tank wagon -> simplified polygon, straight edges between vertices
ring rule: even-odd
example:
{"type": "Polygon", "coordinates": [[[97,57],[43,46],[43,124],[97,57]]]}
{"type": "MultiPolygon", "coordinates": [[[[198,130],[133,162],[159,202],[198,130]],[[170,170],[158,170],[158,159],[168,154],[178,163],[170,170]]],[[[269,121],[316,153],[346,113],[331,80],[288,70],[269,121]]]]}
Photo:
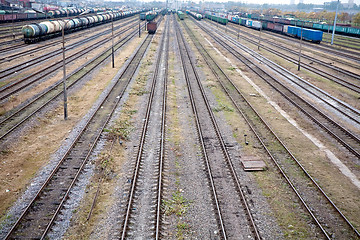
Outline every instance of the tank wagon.
{"type": "Polygon", "coordinates": [[[116,20],[134,15],[139,11],[127,11],[125,12],[112,12],[101,14],[93,15],[95,16],[78,17],[71,19],[51,20],[38,23],[29,24],[22,27],[22,31],[24,38],[25,43],[32,43],[36,42],[53,37],[61,35],[63,27],[66,34],[67,33],[90,27],[108,22],[112,20],[116,20]]]}
{"type": "Polygon", "coordinates": [[[53,10],[47,11],[46,9],[43,13],[39,12],[35,12],[34,10],[27,10],[23,12],[16,12],[12,13],[8,11],[4,11],[0,12],[0,23],[4,22],[19,21],[25,21],[39,19],[52,18],[56,18],[72,16],[76,16],[83,13],[96,13],[100,11],[104,11],[106,9],[98,8],[91,8],[87,9],[79,8],[65,8],[63,9],[53,10]]]}
{"type": "Polygon", "coordinates": [[[187,9],[186,13],[190,15],[196,19],[197,20],[199,21],[204,17],[200,14],[195,12],[189,11],[187,9]]]}

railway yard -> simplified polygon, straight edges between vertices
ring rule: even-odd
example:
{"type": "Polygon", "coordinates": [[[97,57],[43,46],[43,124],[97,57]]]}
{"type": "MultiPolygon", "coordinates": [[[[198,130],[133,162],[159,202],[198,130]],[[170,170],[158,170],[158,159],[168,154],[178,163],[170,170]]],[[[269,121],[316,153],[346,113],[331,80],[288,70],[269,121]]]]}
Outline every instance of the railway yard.
{"type": "Polygon", "coordinates": [[[184,12],[179,20],[179,14],[159,14],[148,33],[145,20],[140,20],[139,13],[129,15],[114,22],[110,22],[65,34],[65,54],[67,101],[67,120],[64,119],[64,95],[62,38],[57,36],[30,44],[24,43],[20,29],[26,23],[0,24],[0,214],[0,239],[360,239],[360,38],[337,35],[333,45],[329,44],[331,36],[325,32],[321,43],[312,43],[269,31],[261,31],[230,22],[225,25],[206,19],[192,17],[184,12]],[[112,45],[115,59],[112,63],[112,45]]]}

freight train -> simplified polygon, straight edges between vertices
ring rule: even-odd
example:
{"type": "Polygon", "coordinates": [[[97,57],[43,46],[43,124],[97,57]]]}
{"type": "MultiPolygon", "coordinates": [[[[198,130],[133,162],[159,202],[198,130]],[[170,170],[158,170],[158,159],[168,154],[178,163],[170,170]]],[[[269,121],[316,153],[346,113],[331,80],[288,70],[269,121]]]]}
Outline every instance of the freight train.
{"type": "Polygon", "coordinates": [[[51,11],[41,12],[37,12],[33,10],[26,10],[26,11],[22,13],[18,12],[10,13],[12,12],[6,11],[0,12],[0,23],[6,22],[17,21],[26,21],[39,19],[52,18],[66,17],[71,16],[75,16],[85,12],[88,13],[96,13],[102,11],[106,10],[105,9],[99,8],[81,9],[83,8],[68,8],[70,9],[49,10],[51,11]]]}
{"type": "Polygon", "coordinates": [[[35,23],[23,26],[22,31],[24,38],[25,43],[32,43],[36,42],[56,36],[61,35],[63,26],[65,33],[76,31],[82,29],[91,27],[108,22],[112,20],[116,20],[134,15],[135,14],[139,13],[139,11],[127,11],[125,12],[112,12],[94,15],[95,16],[78,17],[71,19],[51,20],[38,23],[35,23]]]}
{"type": "MultiPolygon", "coordinates": [[[[256,14],[242,14],[241,16],[255,20],[267,22],[271,22],[275,24],[291,25],[294,26],[309,28],[322,31],[325,32],[332,32],[333,30],[333,24],[330,24],[319,22],[306,21],[298,19],[290,18],[282,18],[271,16],[267,16],[256,14]]],[[[351,25],[345,24],[337,24],[335,28],[335,32],[338,34],[360,37],[360,27],[352,27],[351,25]]]]}
{"type": "Polygon", "coordinates": [[[205,18],[207,18],[218,23],[223,24],[221,25],[226,25],[228,23],[228,19],[226,18],[226,14],[218,13],[217,13],[206,11],[205,14],[205,18]]]}
{"type": "Polygon", "coordinates": [[[196,19],[200,21],[203,17],[201,14],[187,10],[186,9],[186,13],[190,15],[196,19]]]}
{"type": "Polygon", "coordinates": [[[145,19],[149,22],[153,21],[158,15],[160,13],[157,11],[151,11],[147,12],[145,19]]]}
{"type": "Polygon", "coordinates": [[[291,36],[296,38],[300,38],[302,34],[302,39],[316,43],[320,43],[322,41],[323,33],[322,31],[304,28],[294,26],[279,24],[275,24],[271,22],[263,22],[247,18],[240,17],[222,13],[217,13],[206,11],[205,14],[205,18],[207,18],[218,23],[225,25],[230,21],[230,22],[241,25],[258,30],[263,29],[280,33],[291,36]]]}
{"type": "Polygon", "coordinates": [[[239,24],[248,27],[253,28],[258,30],[262,28],[263,29],[275,32],[280,33],[294,37],[299,38],[300,38],[302,34],[302,39],[316,43],[320,43],[322,41],[323,33],[322,31],[305,28],[304,28],[288,25],[279,24],[265,21],[263,22],[246,18],[239,17],[237,16],[227,15],[228,20],[233,23],[239,24]]]}

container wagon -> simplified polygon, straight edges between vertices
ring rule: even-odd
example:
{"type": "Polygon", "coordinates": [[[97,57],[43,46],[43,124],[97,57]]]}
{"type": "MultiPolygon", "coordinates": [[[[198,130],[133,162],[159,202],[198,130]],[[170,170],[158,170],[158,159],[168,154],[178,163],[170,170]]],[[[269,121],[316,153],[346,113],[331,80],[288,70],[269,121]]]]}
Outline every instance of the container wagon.
{"type": "MultiPolygon", "coordinates": [[[[235,16],[228,15],[226,19],[230,19],[231,22],[252,28],[256,29],[260,29],[262,25],[262,29],[268,30],[279,33],[288,35],[296,38],[300,38],[301,34],[301,27],[298,27],[289,25],[285,25],[281,24],[279,18],[274,18],[278,20],[278,23],[272,22],[263,21],[263,22],[253,20],[245,18],[240,18],[237,16],[233,17],[235,16]]],[[[309,41],[316,43],[320,43],[322,41],[323,33],[322,31],[305,28],[303,28],[303,39],[309,41]]]]}
{"type": "Polygon", "coordinates": [[[220,14],[219,13],[205,12],[205,17],[211,20],[221,24],[224,25],[226,25],[228,23],[228,19],[220,14]]]}
{"type": "MultiPolygon", "coordinates": [[[[242,14],[240,15],[255,20],[259,20],[271,23],[286,25],[290,25],[295,26],[302,27],[310,29],[320,30],[325,32],[330,31],[328,32],[332,32],[333,28],[333,24],[323,23],[325,22],[319,22],[305,21],[300,19],[288,18],[282,18],[275,16],[267,16],[256,14],[242,14]]],[[[358,37],[360,37],[360,28],[358,27],[353,27],[349,24],[337,23],[335,28],[335,32],[342,35],[348,35],[358,37]]],[[[233,20],[228,19],[231,21],[233,20]]]]}

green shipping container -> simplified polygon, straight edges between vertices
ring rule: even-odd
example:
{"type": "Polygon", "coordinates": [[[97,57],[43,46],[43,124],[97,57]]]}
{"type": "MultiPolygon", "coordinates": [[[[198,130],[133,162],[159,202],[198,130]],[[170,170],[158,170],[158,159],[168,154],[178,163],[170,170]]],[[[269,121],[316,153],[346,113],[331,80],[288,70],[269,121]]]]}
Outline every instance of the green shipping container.
{"type": "Polygon", "coordinates": [[[323,28],[323,24],[315,23],[313,25],[314,30],[315,29],[322,30],[323,28]]]}
{"type": "Polygon", "coordinates": [[[295,27],[297,20],[291,20],[290,23],[290,25],[294,25],[295,27]]]}
{"type": "Polygon", "coordinates": [[[332,29],[332,26],[330,26],[327,24],[323,24],[323,30],[324,30],[328,31],[329,27],[332,29]]]}
{"type": "MultiPolygon", "coordinates": [[[[341,26],[336,26],[335,29],[336,32],[342,33],[346,33],[347,27],[341,26]]],[[[324,24],[323,29],[327,31],[329,29],[330,29],[330,33],[333,29],[333,25],[325,25],[324,24]]]]}
{"type": "Polygon", "coordinates": [[[360,28],[348,27],[348,33],[353,34],[360,35],[360,28]]]}
{"type": "Polygon", "coordinates": [[[335,31],[337,32],[346,33],[347,31],[347,27],[340,26],[336,26],[335,31]]]}
{"type": "Polygon", "coordinates": [[[311,22],[304,22],[304,27],[311,28],[313,27],[313,23],[311,22]]]}

